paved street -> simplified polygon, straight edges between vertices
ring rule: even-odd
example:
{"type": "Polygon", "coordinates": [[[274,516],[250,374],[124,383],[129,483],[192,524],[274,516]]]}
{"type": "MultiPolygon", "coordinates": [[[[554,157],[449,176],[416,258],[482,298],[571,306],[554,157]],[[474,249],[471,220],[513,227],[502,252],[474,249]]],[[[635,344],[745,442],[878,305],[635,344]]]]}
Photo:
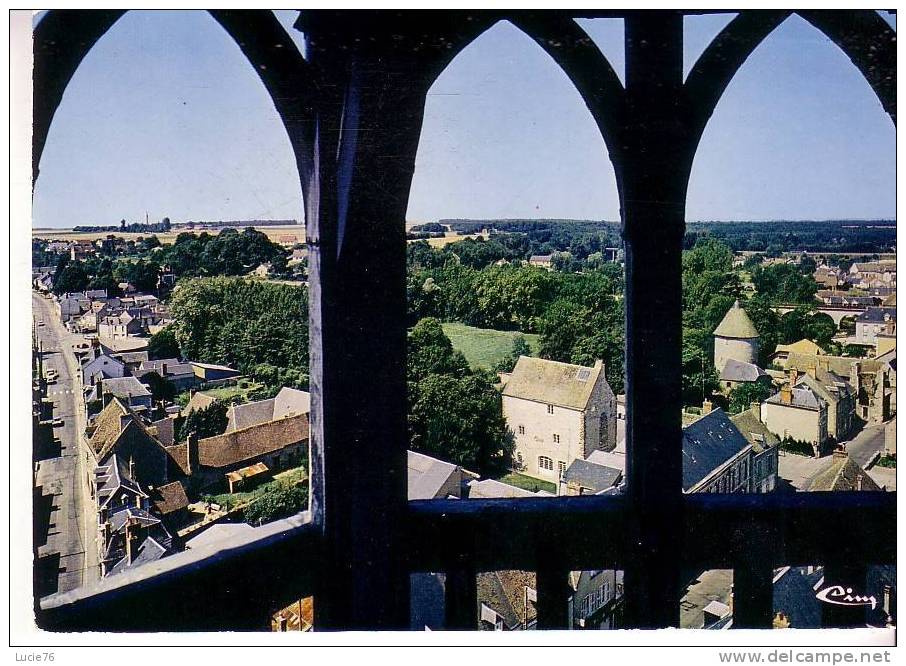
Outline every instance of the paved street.
{"type": "Polygon", "coordinates": [[[95,518],[86,477],[84,454],[80,454],[79,433],[84,432],[85,420],[79,393],[81,389],[76,370],[78,366],[72,348],[73,341],[82,337],[70,334],[56,317],[49,300],[33,293],[33,311],[35,319],[45,323],[35,329],[42,345],[45,371],[52,369],[58,372],[57,382],[48,385],[48,398],[53,401],[53,418],[62,420],[62,424],[53,428],[54,437],[58,440],[59,448],[48,457],[37,462],[36,485],[41,498],[39,505],[46,515],[34,517],[44,533],[35,534],[39,544],[38,555],[45,567],[59,558],[58,576],[55,586],[51,578],[46,584],[46,592],[65,591],[94,582],[98,577],[95,518]]]}
{"type": "Polygon", "coordinates": [[[780,451],[778,462],[778,472],[779,478],[777,490],[782,491],[805,491],[805,482],[812,477],[829,466],[832,462],[832,456],[825,456],[819,459],[794,454],[780,451]]]}
{"type": "Polygon", "coordinates": [[[846,450],[848,454],[860,467],[864,468],[872,458],[884,449],[884,434],[885,424],[874,424],[870,425],[866,425],[854,438],[846,442],[846,450]]]}

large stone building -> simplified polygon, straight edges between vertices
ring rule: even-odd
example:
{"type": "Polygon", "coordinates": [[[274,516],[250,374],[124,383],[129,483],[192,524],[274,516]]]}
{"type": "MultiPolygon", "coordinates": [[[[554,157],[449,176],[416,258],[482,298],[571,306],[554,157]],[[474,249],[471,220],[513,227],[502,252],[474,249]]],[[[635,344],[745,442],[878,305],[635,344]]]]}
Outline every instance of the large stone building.
{"type": "Polygon", "coordinates": [[[762,404],[762,420],[768,428],[782,439],[790,439],[811,444],[816,457],[820,455],[821,449],[828,439],[828,405],[807,382],[794,385],[785,384],[778,393],[772,396],[762,404]]]}
{"type": "Polygon", "coordinates": [[[513,460],[514,468],[531,476],[556,483],[575,459],[586,459],[593,450],[613,450],[616,445],[616,398],[605,378],[603,363],[599,360],[592,368],[523,356],[518,361],[503,391],[503,414],[515,437],[513,460]]]}
{"type": "Polygon", "coordinates": [[[714,331],[714,365],[720,374],[729,359],[748,364],[756,364],[759,350],[759,333],[737,299],[714,331]]]}

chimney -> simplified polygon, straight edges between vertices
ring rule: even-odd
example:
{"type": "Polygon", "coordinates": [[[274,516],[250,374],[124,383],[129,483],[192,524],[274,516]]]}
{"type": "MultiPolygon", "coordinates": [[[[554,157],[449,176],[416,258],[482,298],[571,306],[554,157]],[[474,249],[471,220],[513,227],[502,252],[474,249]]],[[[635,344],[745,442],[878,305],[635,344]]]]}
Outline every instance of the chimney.
{"type": "Polygon", "coordinates": [[[125,523],[125,539],[126,557],[127,565],[133,563],[133,552],[132,541],[138,537],[133,532],[133,518],[129,517],[125,523]]]}
{"type": "Polygon", "coordinates": [[[105,550],[111,539],[111,533],[112,529],[109,520],[106,520],[103,525],[104,539],[104,544],[105,550]]]}
{"type": "Polygon", "coordinates": [[[104,390],[102,394],[102,403],[105,408],[111,401],[114,395],[108,390],[104,390]]]}
{"type": "Polygon", "coordinates": [[[288,621],[285,615],[281,613],[278,618],[279,626],[279,632],[286,632],[287,630],[288,621]]]}
{"type": "Polygon", "coordinates": [[[838,460],[847,458],[848,456],[845,443],[838,443],[835,448],[833,452],[833,459],[838,460]]]}
{"type": "Polygon", "coordinates": [[[810,362],[806,370],[807,374],[814,379],[817,378],[817,368],[815,362],[810,362]]]}
{"type": "Polygon", "coordinates": [[[129,461],[129,475],[130,479],[135,480],[135,467],[134,460],[132,456],[130,456],[129,461]]]}
{"type": "Polygon", "coordinates": [[[751,402],[750,405],[750,411],[760,423],[761,420],[761,404],[758,402],[751,402]]]}
{"type": "Polygon", "coordinates": [[[798,369],[794,368],[790,368],[789,372],[790,380],[790,386],[795,386],[796,383],[799,377],[798,369]]]}
{"type": "Polygon", "coordinates": [[[780,395],[782,404],[790,405],[792,401],[792,390],[791,385],[787,384],[781,388],[780,395]]]}
{"type": "Polygon", "coordinates": [[[702,404],[702,415],[709,414],[713,409],[713,403],[706,398],[702,404]]]}
{"type": "Polygon", "coordinates": [[[187,442],[187,474],[191,475],[197,471],[199,467],[198,442],[197,433],[193,432],[188,435],[187,442]]]}
{"type": "Polygon", "coordinates": [[[821,369],[826,372],[830,371],[829,364],[829,360],[825,358],[819,357],[818,360],[818,364],[821,369]]]}

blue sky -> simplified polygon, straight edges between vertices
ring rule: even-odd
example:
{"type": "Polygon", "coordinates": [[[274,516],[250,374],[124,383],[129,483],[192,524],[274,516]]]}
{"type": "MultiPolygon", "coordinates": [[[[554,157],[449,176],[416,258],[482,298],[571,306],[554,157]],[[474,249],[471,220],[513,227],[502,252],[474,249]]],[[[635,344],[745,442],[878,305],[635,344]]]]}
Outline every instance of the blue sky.
{"type": "MultiPolygon", "coordinates": [[[[301,193],[289,143],[264,88],[236,46],[205,12],[133,12],[123,17],[86,57],[66,92],[50,131],[34,193],[34,225],[42,227],[107,224],[168,216],[174,221],[263,218],[302,218],[301,193]]],[[[867,83],[836,46],[795,16],[766,39],[736,76],[708,125],[692,170],[687,209],[687,219],[803,219],[895,217],[895,130],[867,83]]],[[[501,22],[483,35],[453,61],[429,92],[407,217],[420,222],[449,217],[564,217],[617,220],[618,208],[613,171],[591,116],[565,76],[537,45],[510,25],[501,22]]],[[[705,16],[685,19],[685,70],[731,16],[705,16]]],[[[606,19],[580,22],[623,76],[622,21],[606,19]]],[[[277,12],[289,30],[296,11],[277,12]]]]}

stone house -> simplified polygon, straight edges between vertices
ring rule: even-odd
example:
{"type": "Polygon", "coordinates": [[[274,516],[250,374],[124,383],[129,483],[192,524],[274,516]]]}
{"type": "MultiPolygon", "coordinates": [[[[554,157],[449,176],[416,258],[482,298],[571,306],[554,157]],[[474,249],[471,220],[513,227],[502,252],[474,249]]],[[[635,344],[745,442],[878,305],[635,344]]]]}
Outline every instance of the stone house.
{"type": "Polygon", "coordinates": [[[807,382],[794,386],[784,385],[778,393],[772,396],[762,404],[762,421],[770,430],[782,439],[789,438],[811,444],[817,458],[820,454],[821,450],[828,439],[828,405],[807,382]]]}
{"type": "Polygon", "coordinates": [[[476,479],[477,475],[451,463],[445,462],[417,452],[409,450],[407,454],[407,484],[409,500],[430,499],[462,498],[468,481],[476,479]]]}
{"type": "Polygon", "coordinates": [[[531,357],[521,356],[502,392],[503,415],[514,436],[513,468],[530,476],[556,483],[575,459],[586,459],[593,450],[613,450],[616,444],[616,398],[605,377],[603,363],[599,360],[592,368],[531,357]]]}

